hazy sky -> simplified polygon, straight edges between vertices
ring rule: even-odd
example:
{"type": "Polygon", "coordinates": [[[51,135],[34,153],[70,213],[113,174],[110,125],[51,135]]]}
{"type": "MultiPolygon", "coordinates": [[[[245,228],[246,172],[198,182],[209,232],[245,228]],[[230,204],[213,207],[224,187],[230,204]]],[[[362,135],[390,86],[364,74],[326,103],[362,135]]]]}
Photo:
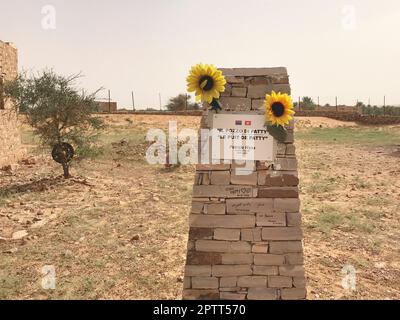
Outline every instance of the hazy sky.
{"type": "Polygon", "coordinates": [[[82,85],[91,91],[99,87],[110,89],[120,108],[131,105],[131,90],[135,92],[136,107],[158,107],[158,93],[161,92],[163,103],[176,94],[186,92],[185,79],[190,66],[199,62],[214,64],[220,67],[255,67],[286,66],[291,77],[292,93],[296,101],[299,95],[320,96],[321,102],[334,104],[336,94],[340,103],[355,104],[357,99],[367,102],[370,96],[372,104],[382,104],[385,93],[389,104],[400,104],[400,1],[396,0],[336,0],[284,0],[278,1],[256,0],[237,1],[219,0],[135,0],[63,0],[1,0],[0,40],[14,42],[19,49],[20,68],[38,70],[49,67],[62,74],[83,73],[82,85]],[[47,14],[41,14],[44,5],[53,5],[56,13],[56,29],[43,29],[42,23],[47,14]]]}

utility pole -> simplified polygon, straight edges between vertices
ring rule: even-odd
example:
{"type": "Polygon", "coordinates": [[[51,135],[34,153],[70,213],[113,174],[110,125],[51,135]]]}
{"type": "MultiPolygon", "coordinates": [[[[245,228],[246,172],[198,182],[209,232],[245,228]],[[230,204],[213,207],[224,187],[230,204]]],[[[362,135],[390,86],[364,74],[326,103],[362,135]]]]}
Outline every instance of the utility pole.
{"type": "Polygon", "coordinates": [[[133,90],[131,93],[132,97],[132,101],[133,111],[135,111],[135,103],[133,90]]]}
{"type": "Polygon", "coordinates": [[[161,97],[161,93],[159,93],[159,100],[160,112],[162,109],[161,97]]]}
{"type": "Polygon", "coordinates": [[[298,104],[299,110],[300,112],[301,110],[301,97],[299,96],[298,104]]]}
{"type": "Polygon", "coordinates": [[[386,95],[384,95],[384,99],[383,112],[384,116],[386,113],[386,95]]]}
{"type": "Polygon", "coordinates": [[[371,106],[370,98],[368,98],[368,106],[371,106]]]}
{"type": "Polygon", "coordinates": [[[320,107],[320,98],[319,95],[317,101],[318,99],[318,107],[320,107]]]}
{"type": "Polygon", "coordinates": [[[336,95],[335,99],[336,109],[336,113],[338,110],[338,98],[336,95]]]}
{"type": "Polygon", "coordinates": [[[188,95],[186,92],[185,97],[185,111],[189,110],[188,109],[188,95]]]}
{"type": "Polygon", "coordinates": [[[109,109],[109,113],[111,113],[111,93],[109,89],[108,92],[108,99],[109,109]]]}

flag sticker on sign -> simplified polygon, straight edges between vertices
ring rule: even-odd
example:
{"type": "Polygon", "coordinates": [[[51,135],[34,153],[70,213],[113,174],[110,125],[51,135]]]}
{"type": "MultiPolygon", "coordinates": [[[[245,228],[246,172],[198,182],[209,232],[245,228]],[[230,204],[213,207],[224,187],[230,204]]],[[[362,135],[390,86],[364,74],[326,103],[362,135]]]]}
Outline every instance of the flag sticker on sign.
{"type": "Polygon", "coordinates": [[[252,122],[250,121],[245,121],[245,125],[247,126],[251,126],[252,122]]]}
{"type": "Polygon", "coordinates": [[[235,125],[242,125],[242,121],[240,120],[236,120],[235,123],[235,125]]]}

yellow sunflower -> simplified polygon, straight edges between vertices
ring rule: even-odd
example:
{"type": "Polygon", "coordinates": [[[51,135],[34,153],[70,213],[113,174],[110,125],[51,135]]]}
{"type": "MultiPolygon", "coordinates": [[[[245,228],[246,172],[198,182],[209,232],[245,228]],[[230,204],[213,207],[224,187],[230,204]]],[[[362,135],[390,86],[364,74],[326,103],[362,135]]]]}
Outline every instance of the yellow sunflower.
{"type": "Polygon", "coordinates": [[[265,103],[266,115],[267,121],[274,125],[278,125],[283,126],[287,124],[292,120],[295,113],[293,109],[293,103],[291,97],[287,94],[276,93],[272,91],[271,95],[266,94],[265,103]]]}
{"type": "Polygon", "coordinates": [[[187,78],[187,90],[190,92],[195,92],[196,100],[201,100],[206,102],[211,103],[213,99],[217,99],[220,97],[220,93],[225,91],[225,86],[226,82],[225,78],[220,70],[216,69],[213,65],[197,64],[191,68],[190,74],[187,78]]]}

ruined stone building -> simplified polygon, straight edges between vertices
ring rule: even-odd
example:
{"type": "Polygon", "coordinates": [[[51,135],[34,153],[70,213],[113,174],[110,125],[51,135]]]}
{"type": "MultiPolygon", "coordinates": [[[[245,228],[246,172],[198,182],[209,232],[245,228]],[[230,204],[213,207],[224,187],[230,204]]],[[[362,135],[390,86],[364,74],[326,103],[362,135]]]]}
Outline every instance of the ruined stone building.
{"type": "Polygon", "coordinates": [[[15,79],[18,73],[18,63],[17,48],[11,43],[0,41],[0,168],[15,163],[23,154],[19,129],[16,113],[11,102],[4,99],[3,90],[4,83],[9,80],[15,79]]]}

